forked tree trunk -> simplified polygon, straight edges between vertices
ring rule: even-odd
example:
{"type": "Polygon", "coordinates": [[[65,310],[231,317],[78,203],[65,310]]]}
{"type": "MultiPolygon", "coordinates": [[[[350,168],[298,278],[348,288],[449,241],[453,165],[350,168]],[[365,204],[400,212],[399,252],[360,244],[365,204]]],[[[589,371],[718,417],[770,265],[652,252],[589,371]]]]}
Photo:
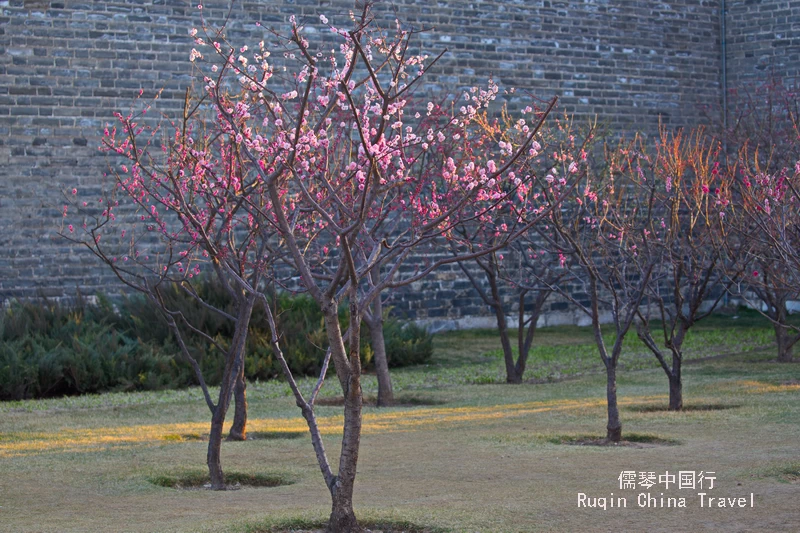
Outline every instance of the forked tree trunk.
{"type": "Polygon", "coordinates": [[[504,357],[506,373],[506,382],[510,384],[518,384],[522,383],[522,376],[517,370],[509,337],[508,327],[503,307],[500,301],[496,300],[493,307],[495,312],[497,325],[504,357]]]}
{"type": "MultiPolygon", "coordinates": [[[[485,269],[490,287],[491,295],[491,306],[494,310],[504,356],[504,360],[506,371],[506,382],[510,384],[518,384],[522,383],[522,375],[518,370],[514,360],[514,357],[509,337],[508,326],[502,299],[500,295],[496,274],[494,272],[494,264],[490,259],[490,269],[485,269]]],[[[521,323],[518,327],[522,327],[521,323]]]]}
{"type": "Polygon", "coordinates": [[[533,307],[529,314],[528,322],[525,319],[525,297],[527,290],[520,293],[519,297],[518,324],[518,355],[515,367],[515,372],[521,383],[523,378],[534,337],[536,333],[538,321],[544,307],[545,303],[552,291],[540,291],[533,303],[533,307]],[[524,325],[528,324],[526,333],[524,325]]]}
{"type": "Polygon", "coordinates": [[[246,384],[246,380],[244,372],[244,364],[242,364],[234,387],[234,399],[235,403],[234,420],[228,436],[226,440],[233,441],[243,441],[247,439],[247,412],[248,408],[247,403],[246,384]]]}
{"type": "Polygon", "coordinates": [[[237,327],[226,360],[217,404],[213,410],[207,455],[207,465],[209,469],[212,490],[225,490],[224,477],[221,464],[221,446],[224,422],[228,411],[237,379],[244,364],[244,353],[247,335],[247,331],[255,301],[255,297],[250,297],[240,308],[237,318],[237,327]]]}
{"type": "MultiPolygon", "coordinates": [[[[326,329],[335,367],[344,395],[344,421],[339,468],[334,482],[330,489],[332,500],[332,510],[326,531],[330,533],[354,533],[362,531],[357,522],[353,508],[353,493],[358,461],[362,423],[362,411],[363,397],[360,379],[361,374],[360,359],[360,318],[356,320],[351,318],[349,338],[349,357],[344,345],[336,311],[334,306],[334,311],[325,316],[326,329]],[[342,360],[349,360],[349,369],[343,368],[342,360]]],[[[351,317],[356,316],[357,311],[351,303],[351,317]]]]}
{"type": "Polygon", "coordinates": [[[683,407],[682,384],[682,366],[681,368],[682,358],[675,354],[673,354],[672,371],[668,373],[669,385],[669,411],[681,411],[683,407]]]}
{"type": "Polygon", "coordinates": [[[608,411],[607,440],[613,442],[619,442],[621,439],[622,429],[617,402],[616,377],[616,361],[610,358],[606,363],[607,377],[607,405],[608,411]]]}
{"type": "Polygon", "coordinates": [[[360,440],[362,397],[360,383],[356,380],[351,380],[350,389],[345,397],[345,420],[342,447],[339,469],[335,484],[331,491],[332,501],[332,509],[326,532],[331,533],[354,533],[362,531],[355,516],[353,505],[353,495],[360,440]]]}

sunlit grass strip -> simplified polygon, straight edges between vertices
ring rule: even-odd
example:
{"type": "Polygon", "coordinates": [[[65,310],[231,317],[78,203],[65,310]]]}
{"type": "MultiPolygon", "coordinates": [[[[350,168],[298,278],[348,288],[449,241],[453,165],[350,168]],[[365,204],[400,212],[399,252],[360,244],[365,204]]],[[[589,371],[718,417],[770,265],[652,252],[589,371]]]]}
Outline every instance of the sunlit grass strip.
{"type": "MultiPolygon", "coordinates": [[[[22,456],[48,452],[53,453],[85,451],[96,451],[113,446],[134,444],[167,445],[173,442],[180,442],[173,436],[192,435],[202,435],[208,430],[207,423],[184,423],[129,426],[74,430],[67,429],[56,432],[31,434],[15,433],[0,440],[0,457],[22,456]]],[[[364,416],[363,431],[369,433],[416,429],[436,425],[483,421],[522,416],[543,411],[599,408],[604,405],[602,400],[579,401],[573,400],[549,401],[478,407],[399,409],[378,413],[369,413],[364,416]]],[[[269,432],[274,438],[284,431],[290,439],[295,433],[306,431],[305,423],[300,417],[289,419],[250,419],[249,426],[251,432],[269,432]]],[[[323,433],[336,435],[341,432],[342,416],[319,417],[319,425],[323,433]]],[[[636,397],[629,400],[639,402],[655,397],[636,397]]]]}
{"type": "MultiPolygon", "coordinates": [[[[67,429],[50,433],[12,433],[0,434],[0,457],[28,456],[42,453],[95,452],[113,447],[141,444],[159,446],[194,440],[174,437],[185,435],[205,435],[209,429],[207,424],[198,422],[184,423],[107,427],[91,429],[67,429]]],[[[589,400],[552,400],[490,406],[413,408],[366,413],[363,418],[363,430],[364,434],[415,430],[437,425],[484,422],[551,411],[605,409],[605,399],[598,398],[589,400]]],[[[307,430],[305,423],[300,417],[288,419],[250,419],[249,431],[269,433],[272,438],[280,438],[280,432],[287,432],[286,439],[307,430]]],[[[721,388],[752,394],[780,393],[800,391],[800,384],[780,384],[751,380],[739,380],[717,385],[721,388]]],[[[319,417],[320,430],[325,434],[336,435],[341,433],[342,416],[336,415],[319,417]]],[[[620,400],[620,406],[648,403],[664,402],[666,395],[630,396],[620,400]]]]}
{"type": "Polygon", "coordinates": [[[748,380],[733,380],[714,384],[712,387],[715,390],[720,390],[753,394],[796,392],[800,391],[800,383],[773,383],[764,381],[748,380]]]}

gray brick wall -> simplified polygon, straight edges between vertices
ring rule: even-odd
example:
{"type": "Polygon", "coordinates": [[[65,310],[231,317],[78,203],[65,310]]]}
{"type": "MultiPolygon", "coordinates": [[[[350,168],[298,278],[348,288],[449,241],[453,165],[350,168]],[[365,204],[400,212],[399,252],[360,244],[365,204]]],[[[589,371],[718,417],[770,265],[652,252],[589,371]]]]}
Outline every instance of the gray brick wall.
{"type": "MultiPolygon", "coordinates": [[[[80,187],[82,191],[100,191],[107,161],[97,150],[104,123],[112,121],[114,110],[125,110],[141,89],[147,97],[162,89],[158,110],[169,113],[179,110],[185,88],[191,81],[189,28],[200,24],[196,3],[180,0],[77,1],[0,0],[0,228],[0,299],[41,295],[57,297],[100,290],[112,293],[121,287],[87,252],[70,246],[57,236],[62,188],[80,187]]],[[[432,29],[420,38],[420,48],[433,53],[446,47],[449,51],[427,83],[429,91],[445,91],[482,83],[491,75],[505,88],[512,86],[544,100],[559,94],[563,110],[588,118],[594,115],[620,133],[639,129],[652,133],[661,119],[669,127],[694,124],[700,104],[718,105],[720,98],[720,0],[539,0],[437,0],[397,0],[378,4],[377,17],[387,23],[397,15],[407,25],[432,29]]],[[[765,55],[750,48],[756,35],[758,46],[788,68],[797,68],[796,44],[774,44],[791,33],[791,18],[800,8],[800,2],[740,2],[729,2],[730,71],[759,69],[765,55]],[[775,3],[772,14],[758,7],[775,3]],[[770,31],[760,31],[774,18],[770,31]]],[[[264,37],[263,27],[284,27],[290,14],[296,14],[313,29],[321,12],[343,27],[353,0],[272,0],[268,2],[236,2],[231,12],[228,36],[232,42],[252,44],[264,37]]],[[[424,281],[393,302],[399,313],[418,319],[444,319],[486,312],[455,266],[424,281]]],[[[203,14],[213,24],[225,18],[230,4],[216,0],[205,4],[203,14]]],[[[332,38],[318,26],[315,37],[332,38]]]]}
{"type": "Polygon", "coordinates": [[[728,0],[726,4],[727,46],[727,79],[730,87],[736,87],[744,83],[753,83],[771,76],[786,78],[795,78],[800,76],[800,2],[783,0],[728,0]]]}

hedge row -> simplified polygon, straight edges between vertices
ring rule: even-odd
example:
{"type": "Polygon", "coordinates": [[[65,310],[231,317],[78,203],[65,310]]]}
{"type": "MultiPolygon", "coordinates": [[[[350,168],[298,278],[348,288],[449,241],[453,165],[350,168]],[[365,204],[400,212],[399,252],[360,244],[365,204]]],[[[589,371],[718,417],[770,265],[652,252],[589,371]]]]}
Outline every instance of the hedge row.
{"type": "MultiPolygon", "coordinates": [[[[101,294],[93,304],[79,298],[70,306],[47,301],[14,302],[0,314],[0,400],[36,398],[124,390],[144,390],[187,387],[196,383],[190,368],[180,356],[172,334],[153,307],[141,296],[128,297],[114,303],[101,294]]],[[[282,349],[291,369],[298,375],[313,375],[319,371],[325,353],[326,339],[321,311],[312,298],[304,295],[294,296],[282,294],[276,297],[275,305],[282,349]]],[[[386,320],[384,332],[390,367],[397,367],[424,363],[432,356],[432,337],[422,328],[390,318],[386,320]]],[[[245,361],[245,374],[250,381],[280,378],[282,373],[269,345],[270,334],[261,310],[254,313],[249,333],[245,361]]],[[[233,333],[230,322],[200,305],[178,288],[172,288],[167,295],[170,305],[181,310],[196,325],[222,346],[227,346],[233,333]]],[[[199,363],[209,384],[218,384],[223,371],[223,354],[212,343],[186,330],[187,346],[199,363]]],[[[214,283],[205,282],[198,287],[204,301],[227,308],[227,294],[214,283]]],[[[367,338],[362,341],[362,361],[365,367],[370,367],[372,351],[367,338]]],[[[343,323],[348,319],[344,310],[340,315],[343,323]]]]}

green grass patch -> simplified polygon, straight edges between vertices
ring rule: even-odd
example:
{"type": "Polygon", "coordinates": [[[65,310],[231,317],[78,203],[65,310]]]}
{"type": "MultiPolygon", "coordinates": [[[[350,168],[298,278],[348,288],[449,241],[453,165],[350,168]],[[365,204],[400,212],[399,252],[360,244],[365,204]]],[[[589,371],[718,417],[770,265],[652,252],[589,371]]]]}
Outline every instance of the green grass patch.
{"type": "Polygon", "coordinates": [[[780,478],[791,483],[800,483],[800,465],[796,465],[785,469],[781,474],[780,478]]]}
{"type": "MultiPolygon", "coordinates": [[[[506,386],[502,358],[492,353],[500,347],[495,332],[458,332],[435,336],[435,355],[428,364],[392,370],[394,390],[402,405],[388,410],[366,407],[354,501],[356,514],[368,530],[439,532],[595,531],[598,512],[576,508],[576,494],[617,495],[620,471],[674,472],[680,469],[716,472],[715,494],[728,498],[755,493],[756,507],[737,514],[692,506],[680,512],[680,528],[700,532],[712,521],[721,529],[796,531],[800,389],[800,364],[776,364],[774,348],[751,349],[772,333],[756,322],[739,333],[736,319],[694,339],[708,357],[697,357],[684,368],[685,413],[667,413],[668,382],[653,358],[634,343],[626,345],[621,360],[648,363],[634,372],[631,365],[617,375],[625,447],[564,445],[571,441],[601,441],[606,427],[605,374],[588,330],[577,328],[544,328],[536,341],[543,351],[528,364],[531,378],[541,365],[559,369],[560,379],[506,386]],[[569,357],[584,353],[586,367],[570,369],[569,357]]],[[[204,445],[190,442],[208,432],[208,411],[199,389],[103,394],[0,404],[1,523],[10,531],[48,531],[92,533],[111,531],[248,532],[320,530],[330,511],[330,497],[319,472],[305,424],[286,384],[275,380],[248,383],[251,443],[223,444],[223,463],[231,488],[248,485],[259,474],[295,483],[268,491],[244,490],[220,494],[200,490],[207,483],[204,445]],[[145,481],[152,476],[149,480],[161,486],[192,488],[196,490],[163,490],[145,481]]],[[[602,515],[604,529],[625,531],[650,529],[655,520],[675,520],[671,510],[650,509],[642,513],[610,510],[602,515]]],[[[317,411],[328,457],[336,465],[340,448],[342,407],[320,405],[317,411]]],[[[333,375],[322,388],[322,399],[343,394],[333,375]]],[[[364,374],[362,388],[369,398],[377,394],[376,376],[364,374]]],[[[303,378],[298,385],[308,395],[317,380],[303,378]]]]}
{"type": "Polygon", "coordinates": [[[782,481],[795,484],[800,484],[800,463],[795,463],[790,466],[783,468],[779,471],[778,478],[782,481]]]}

